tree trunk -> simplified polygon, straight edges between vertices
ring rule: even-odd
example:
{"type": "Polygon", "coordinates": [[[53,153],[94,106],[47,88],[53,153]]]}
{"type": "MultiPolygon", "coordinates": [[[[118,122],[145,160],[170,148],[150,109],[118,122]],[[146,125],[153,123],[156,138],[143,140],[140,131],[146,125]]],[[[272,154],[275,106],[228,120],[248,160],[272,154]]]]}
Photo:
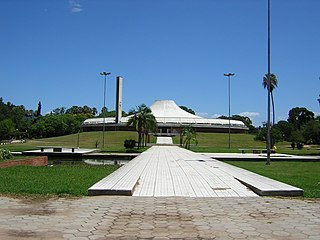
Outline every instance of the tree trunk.
{"type": "Polygon", "coordinates": [[[141,132],[138,132],[138,149],[140,149],[141,145],[141,132]]]}
{"type": "Polygon", "coordinates": [[[275,109],[274,102],[273,93],[271,92],[272,107],[273,115],[273,125],[272,123],[273,127],[275,123],[275,109]]]}

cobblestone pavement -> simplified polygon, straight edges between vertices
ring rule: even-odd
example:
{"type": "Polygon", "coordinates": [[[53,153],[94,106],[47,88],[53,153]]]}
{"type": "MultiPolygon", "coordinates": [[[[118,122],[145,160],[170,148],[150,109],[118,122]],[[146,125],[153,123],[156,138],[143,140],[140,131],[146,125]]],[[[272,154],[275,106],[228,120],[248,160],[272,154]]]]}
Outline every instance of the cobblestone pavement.
{"type": "Polygon", "coordinates": [[[98,197],[85,197],[77,199],[53,199],[42,201],[34,201],[0,197],[0,239],[118,239],[262,239],[320,239],[320,201],[305,201],[294,199],[285,199],[260,197],[246,198],[191,198],[173,197],[169,198],[102,196],[98,197]]]}

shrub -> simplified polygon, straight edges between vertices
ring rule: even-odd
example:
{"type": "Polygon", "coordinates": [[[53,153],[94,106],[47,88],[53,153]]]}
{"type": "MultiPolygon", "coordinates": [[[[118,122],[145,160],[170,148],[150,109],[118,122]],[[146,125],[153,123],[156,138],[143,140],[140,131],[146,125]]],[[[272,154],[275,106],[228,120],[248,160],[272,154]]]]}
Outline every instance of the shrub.
{"type": "Polygon", "coordinates": [[[127,149],[133,149],[136,145],[136,141],[131,139],[128,140],[128,139],[124,141],[124,147],[127,149]]]}
{"type": "Polygon", "coordinates": [[[4,160],[9,159],[13,156],[12,155],[10,151],[6,149],[0,149],[0,160],[4,160]]]}
{"type": "Polygon", "coordinates": [[[295,145],[297,145],[297,149],[301,150],[303,147],[303,143],[299,142],[295,145]]]}

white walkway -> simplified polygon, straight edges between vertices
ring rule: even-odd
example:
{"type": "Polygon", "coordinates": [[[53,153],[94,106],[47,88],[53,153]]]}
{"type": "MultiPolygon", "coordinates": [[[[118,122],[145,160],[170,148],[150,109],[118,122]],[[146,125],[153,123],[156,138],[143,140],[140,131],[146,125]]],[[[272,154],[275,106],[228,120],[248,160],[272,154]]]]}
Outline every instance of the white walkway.
{"type": "Polygon", "coordinates": [[[173,142],[171,137],[157,137],[157,139],[156,144],[159,145],[172,145],[173,143],[173,142]]]}
{"type": "Polygon", "coordinates": [[[207,156],[203,156],[181,148],[176,146],[154,146],[149,149],[113,173],[92,186],[88,191],[90,195],[110,195],[117,194],[122,195],[145,196],[174,196],[197,197],[247,197],[258,196],[252,191],[245,186],[249,186],[257,193],[261,195],[301,195],[303,190],[279,182],[227,164],[213,159],[207,156]]]}

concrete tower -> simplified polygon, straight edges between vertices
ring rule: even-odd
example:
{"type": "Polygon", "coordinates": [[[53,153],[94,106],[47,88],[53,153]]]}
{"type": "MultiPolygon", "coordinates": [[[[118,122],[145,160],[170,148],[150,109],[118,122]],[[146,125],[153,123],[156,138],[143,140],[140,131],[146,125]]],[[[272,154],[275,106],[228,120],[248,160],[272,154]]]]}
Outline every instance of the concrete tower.
{"type": "Polygon", "coordinates": [[[123,78],[119,76],[117,76],[116,79],[116,117],[115,119],[117,124],[120,123],[122,116],[122,94],[123,82],[123,78]]]}

